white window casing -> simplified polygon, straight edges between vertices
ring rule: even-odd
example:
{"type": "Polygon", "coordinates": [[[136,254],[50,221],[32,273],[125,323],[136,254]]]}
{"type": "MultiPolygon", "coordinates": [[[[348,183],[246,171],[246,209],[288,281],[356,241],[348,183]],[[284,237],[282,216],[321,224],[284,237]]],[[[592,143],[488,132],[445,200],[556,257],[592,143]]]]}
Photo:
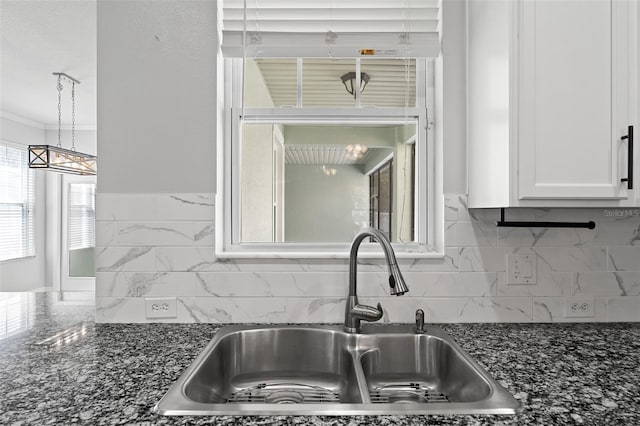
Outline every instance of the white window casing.
{"type": "MultiPolygon", "coordinates": [[[[345,125],[363,123],[405,124],[410,121],[416,123],[417,157],[415,215],[416,225],[415,242],[394,244],[398,258],[442,258],[442,240],[436,228],[438,223],[435,169],[436,157],[432,126],[428,125],[427,106],[433,103],[431,86],[426,80],[433,79],[433,64],[426,60],[418,60],[417,65],[417,74],[425,77],[417,79],[416,90],[419,94],[416,107],[406,108],[244,108],[233,108],[232,105],[242,105],[242,59],[226,60],[225,75],[226,86],[225,99],[224,135],[218,147],[218,199],[216,203],[217,212],[216,253],[219,257],[253,258],[266,257],[311,258],[348,257],[348,244],[290,243],[251,243],[241,241],[239,224],[241,207],[239,203],[240,166],[238,149],[240,145],[241,123],[266,124],[313,124],[328,123],[345,125]]],[[[369,257],[381,256],[374,244],[372,248],[363,247],[363,255],[369,257]]]]}

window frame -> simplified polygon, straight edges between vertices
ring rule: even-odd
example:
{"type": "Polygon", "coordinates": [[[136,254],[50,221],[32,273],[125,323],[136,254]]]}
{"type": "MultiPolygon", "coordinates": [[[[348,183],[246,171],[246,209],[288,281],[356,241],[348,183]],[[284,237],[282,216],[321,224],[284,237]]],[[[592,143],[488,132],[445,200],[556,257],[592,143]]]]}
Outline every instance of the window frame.
{"type": "Polygon", "coordinates": [[[369,174],[369,184],[370,190],[369,197],[370,223],[378,223],[378,227],[391,241],[393,238],[393,228],[392,224],[395,213],[393,209],[393,189],[394,179],[393,175],[394,169],[394,159],[392,156],[369,174]],[[388,189],[389,193],[388,198],[388,210],[389,216],[387,220],[388,224],[388,231],[385,231],[379,228],[380,224],[381,205],[380,201],[382,189],[381,175],[385,168],[388,168],[389,172],[389,185],[388,189]]]}
{"type": "MultiPolygon", "coordinates": [[[[275,124],[328,124],[371,123],[406,124],[408,118],[415,120],[417,133],[415,156],[417,160],[416,183],[414,190],[424,186],[425,190],[414,191],[415,202],[414,225],[416,229],[416,241],[409,243],[392,243],[398,258],[444,258],[443,239],[443,198],[441,193],[441,181],[436,172],[438,167],[436,144],[433,115],[435,104],[434,82],[435,59],[416,59],[416,107],[408,108],[292,108],[237,108],[230,105],[241,105],[242,90],[235,90],[233,81],[242,83],[241,59],[224,58],[219,50],[217,71],[218,89],[217,117],[218,121],[216,219],[216,256],[220,258],[348,258],[350,243],[248,243],[238,242],[239,230],[239,191],[233,185],[239,181],[239,167],[235,160],[238,156],[240,136],[237,130],[241,115],[244,123],[275,124]],[[422,74],[426,78],[417,78],[422,74]]],[[[360,251],[362,257],[379,258],[384,255],[376,243],[364,243],[360,251]]]]}
{"type": "Polygon", "coordinates": [[[28,168],[28,151],[26,146],[4,140],[0,140],[0,147],[4,146],[25,152],[25,156],[23,166],[27,174],[27,180],[26,185],[31,187],[30,194],[28,188],[22,188],[23,194],[27,191],[27,198],[29,194],[31,198],[21,203],[7,203],[0,201],[0,205],[20,205],[22,210],[21,219],[21,242],[23,246],[28,246],[27,251],[13,257],[4,259],[0,259],[0,264],[7,262],[17,261],[34,258],[36,257],[36,194],[37,181],[35,170],[28,168]],[[29,227],[24,224],[30,219],[31,236],[31,242],[27,241],[29,238],[29,227]]]}

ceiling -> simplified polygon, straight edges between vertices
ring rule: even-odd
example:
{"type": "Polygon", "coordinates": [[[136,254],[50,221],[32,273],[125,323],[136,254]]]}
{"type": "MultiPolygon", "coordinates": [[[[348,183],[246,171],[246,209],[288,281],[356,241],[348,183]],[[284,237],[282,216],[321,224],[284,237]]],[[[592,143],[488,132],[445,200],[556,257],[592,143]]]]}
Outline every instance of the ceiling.
{"type": "Polygon", "coordinates": [[[389,148],[370,148],[360,156],[354,155],[349,151],[345,145],[289,145],[285,144],[285,163],[293,165],[359,165],[366,164],[370,159],[375,158],[381,152],[394,152],[389,148]]]}
{"type": "MultiPolygon", "coordinates": [[[[64,72],[82,82],[76,86],[76,126],[96,126],[96,76],[97,72],[96,19],[96,0],[0,0],[0,51],[1,59],[0,82],[0,111],[9,116],[17,116],[46,126],[57,127],[57,100],[56,79],[52,72],[64,72]]],[[[65,85],[62,94],[62,124],[71,124],[71,85],[65,85]]]]}

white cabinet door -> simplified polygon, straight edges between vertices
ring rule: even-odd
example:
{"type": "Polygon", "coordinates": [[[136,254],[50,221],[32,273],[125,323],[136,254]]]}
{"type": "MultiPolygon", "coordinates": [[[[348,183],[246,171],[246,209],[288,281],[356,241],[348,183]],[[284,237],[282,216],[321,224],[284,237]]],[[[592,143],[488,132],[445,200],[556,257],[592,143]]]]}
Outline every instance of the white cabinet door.
{"type": "Polygon", "coordinates": [[[518,98],[518,198],[522,200],[533,199],[625,199],[630,195],[621,179],[627,174],[626,158],[627,144],[620,137],[626,134],[629,123],[629,45],[628,2],[615,0],[528,0],[522,2],[519,15],[518,66],[519,71],[518,98]]]}

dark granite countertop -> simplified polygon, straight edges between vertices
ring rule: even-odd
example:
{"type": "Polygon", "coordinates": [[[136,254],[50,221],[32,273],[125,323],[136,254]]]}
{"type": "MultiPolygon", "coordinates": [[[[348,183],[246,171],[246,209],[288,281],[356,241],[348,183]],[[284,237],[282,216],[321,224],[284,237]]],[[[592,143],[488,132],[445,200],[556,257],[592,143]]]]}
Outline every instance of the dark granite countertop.
{"type": "Polygon", "coordinates": [[[518,399],[524,403],[524,412],[515,416],[364,416],[346,417],[318,416],[264,417],[167,417],[154,415],[150,410],[213,336],[219,327],[211,324],[94,324],[94,307],[55,302],[56,293],[40,293],[35,296],[35,314],[32,306],[24,316],[27,329],[0,339],[0,425],[88,424],[105,425],[242,424],[399,425],[440,424],[469,425],[548,425],[557,424],[640,425],[640,323],[525,324],[446,324],[442,326],[462,347],[518,399]]]}

